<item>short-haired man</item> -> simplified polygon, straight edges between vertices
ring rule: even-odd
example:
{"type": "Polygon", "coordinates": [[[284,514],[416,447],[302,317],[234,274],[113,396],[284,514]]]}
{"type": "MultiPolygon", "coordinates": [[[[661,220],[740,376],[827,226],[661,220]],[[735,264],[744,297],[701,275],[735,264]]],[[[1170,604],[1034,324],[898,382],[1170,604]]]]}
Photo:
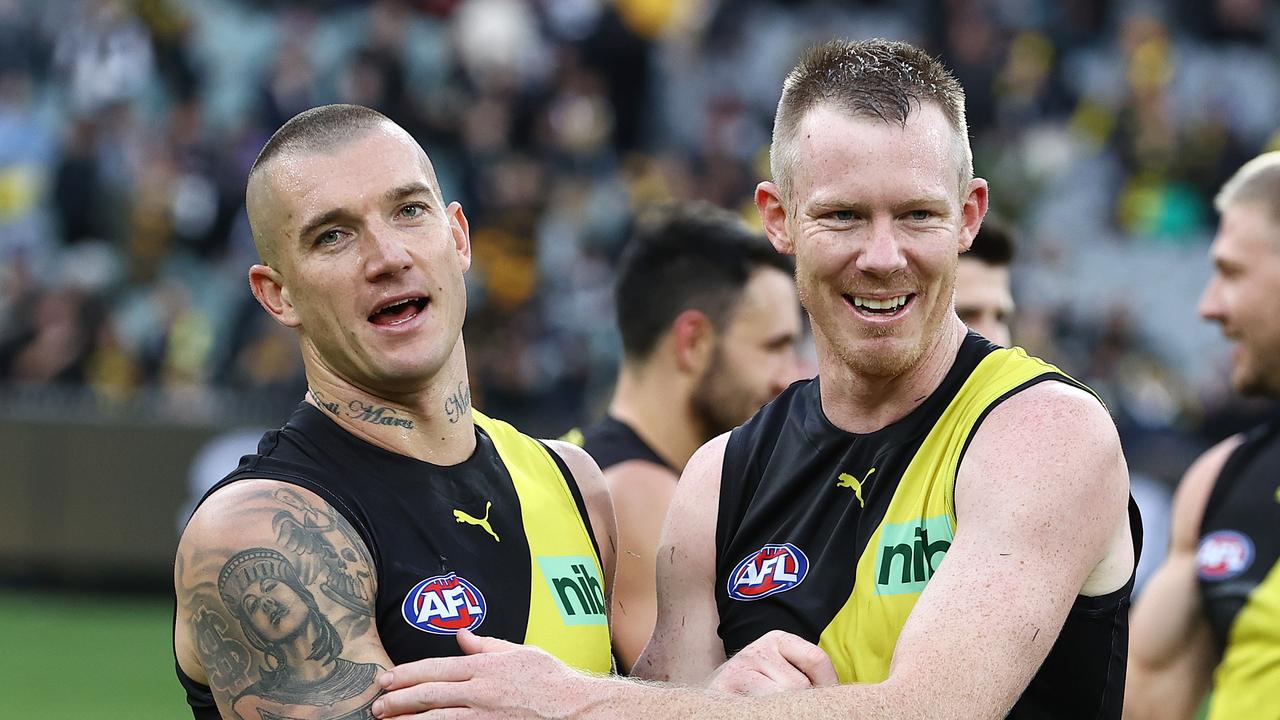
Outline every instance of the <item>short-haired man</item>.
{"type": "Polygon", "coordinates": [[[619,548],[611,618],[615,652],[623,672],[631,668],[649,640],[656,616],[655,559],[661,528],[680,473],[693,452],[708,440],[741,424],[797,377],[796,345],[802,331],[790,260],[775,252],[763,235],[752,232],[736,215],[704,202],[661,205],[641,215],[618,263],[614,299],[624,356],[613,397],[603,420],[583,432],[583,447],[601,467],[612,497],[617,520],[619,548]]]}
{"type": "Polygon", "coordinates": [[[956,274],[955,307],[958,316],[967,326],[995,344],[1005,347],[1011,347],[1012,336],[1010,327],[1015,307],[1012,295],[1010,269],[1014,253],[1014,244],[1009,231],[997,220],[987,216],[970,247],[958,260],[956,274]]]}
{"type": "Polygon", "coordinates": [[[755,199],[774,247],[796,256],[798,288],[813,323],[819,378],[794,384],[745,425],[708,443],[690,459],[673,499],[658,559],[659,614],[653,637],[636,667],[636,675],[685,683],[701,681],[729,657],[739,669],[772,638],[785,658],[797,642],[817,643],[832,659],[842,685],[742,699],[575,676],[543,654],[468,637],[469,650],[506,650],[395,668],[374,710],[382,717],[460,704],[501,714],[519,706],[550,715],[592,717],[930,718],[1119,717],[1123,693],[1128,607],[1139,534],[1116,430],[1098,398],[1049,365],[970,334],[952,309],[957,258],[976,234],[987,207],[987,184],[972,176],[961,87],[939,63],[909,44],[876,40],[826,43],[811,51],[788,76],[774,126],[773,181],[760,184],[755,199]],[[514,692],[493,682],[519,664],[551,690],[514,692]]]}
{"type": "MultiPolygon", "coordinates": [[[[1127,710],[1132,718],[1190,719],[1212,686],[1208,718],[1280,719],[1280,522],[1280,418],[1275,418],[1248,432],[1233,436],[1206,451],[1187,471],[1174,497],[1169,557],[1150,580],[1135,609],[1127,710]]],[[[1200,301],[1200,315],[1218,324],[1233,345],[1231,382],[1238,391],[1249,396],[1280,397],[1280,317],[1275,310],[1280,291],[1280,152],[1269,152],[1247,163],[1225,184],[1214,202],[1222,219],[1209,253],[1215,269],[1200,301]]]]}
{"type": "Polygon", "coordinates": [[[283,428],[266,434],[258,449],[203,499],[185,528],[177,553],[175,643],[179,672],[195,717],[369,718],[379,675],[394,663],[458,653],[455,633],[470,629],[542,647],[577,668],[607,672],[612,662],[606,611],[614,544],[612,512],[599,470],[582,450],[564,443],[544,444],[471,410],[462,329],[465,312],[464,274],[472,259],[467,220],[459,204],[445,202],[427,155],[406,132],[376,111],[340,104],[305,111],[281,127],[263,149],[248,178],[247,210],[262,262],[248,272],[252,292],[270,316],[298,333],[310,392],[283,428]]]}

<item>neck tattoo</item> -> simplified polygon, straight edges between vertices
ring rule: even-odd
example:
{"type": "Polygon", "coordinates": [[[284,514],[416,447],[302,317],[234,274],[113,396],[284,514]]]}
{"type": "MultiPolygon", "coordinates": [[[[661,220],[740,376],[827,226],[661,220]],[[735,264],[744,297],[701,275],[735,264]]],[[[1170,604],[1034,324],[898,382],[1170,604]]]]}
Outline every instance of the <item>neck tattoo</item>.
{"type": "Polygon", "coordinates": [[[460,421],[463,417],[471,409],[471,392],[469,386],[464,382],[459,382],[457,389],[454,393],[445,398],[444,407],[446,414],[451,424],[455,424],[460,421]]]}
{"type": "Polygon", "coordinates": [[[411,429],[415,428],[415,422],[389,406],[367,403],[360,400],[352,400],[343,405],[320,394],[311,388],[307,388],[310,394],[317,404],[335,416],[382,426],[391,426],[411,429]]]}

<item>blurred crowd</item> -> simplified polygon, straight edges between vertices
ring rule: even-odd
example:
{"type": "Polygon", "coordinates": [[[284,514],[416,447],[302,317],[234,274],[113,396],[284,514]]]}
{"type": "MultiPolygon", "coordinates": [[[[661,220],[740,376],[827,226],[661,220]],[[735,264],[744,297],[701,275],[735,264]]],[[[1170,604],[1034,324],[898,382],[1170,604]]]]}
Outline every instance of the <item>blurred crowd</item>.
{"type": "Polygon", "coordinates": [[[1195,318],[1195,299],[1210,269],[1204,254],[1216,221],[1211,202],[1216,189],[1245,159],[1280,144],[1280,16],[1267,0],[1108,2],[1104,0],[922,0],[843,2],[760,0],[415,0],[260,2],[228,0],[0,0],[0,387],[82,389],[104,406],[169,392],[189,407],[226,392],[280,398],[278,422],[301,395],[303,384],[294,338],[259,310],[247,290],[246,268],[256,260],[242,205],[246,171],[271,132],[299,110],[331,101],[375,106],[414,134],[432,157],[448,198],[461,201],[471,221],[475,260],[469,279],[468,352],[479,406],[538,433],[554,434],[594,413],[608,392],[619,351],[609,306],[611,269],[635,209],[668,198],[703,198],[753,217],[752,190],[766,174],[769,133],[782,78],[806,44],[832,36],[900,38],[940,54],[965,85],[977,173],[991,180],[993,207],[1018,230],[1016,340],[1102,391],[1121,424],[1135,464],[1171,480],[1206,440],[1234,430],[1253,409],[1230,400],[1217,332],[1195,318]]]}

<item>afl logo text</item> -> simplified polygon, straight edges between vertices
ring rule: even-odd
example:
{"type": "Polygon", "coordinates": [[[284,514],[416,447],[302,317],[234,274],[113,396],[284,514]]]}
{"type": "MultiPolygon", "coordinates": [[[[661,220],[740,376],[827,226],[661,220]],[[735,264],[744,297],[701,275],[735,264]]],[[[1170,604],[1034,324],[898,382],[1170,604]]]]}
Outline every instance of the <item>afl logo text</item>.
{"type": "Polygon", "coordinates": [[[728,577],[728,593],[731,598],[744,601],[756,600],[789,590],[799,585],[806,577],[809,567],[809,561],[803,552],[793,544],[768,544],[741,560],[728,577]]]}
{"type": "Polygon", "coordinates": [[[409,591],[402,604],[402,615],[410,625],[425,632],[442,635],[452,635],[463,629],[472,630],[480,626],[486,616],[486,602],[481,592],[475,585],[453,573],[424,579],[409,591]]]}
{"type": "Polygon", "coordinates": [[[1248,537],[1238,532],[1230,530],[1218,530],[1204,537],[1199,544],[1196,557],[1197,570],[1200,578],[1210,581],[1218,581],[1230,579],[1241,575],[1251,564],[1254,557],[1254,545],[1248,537]]]}

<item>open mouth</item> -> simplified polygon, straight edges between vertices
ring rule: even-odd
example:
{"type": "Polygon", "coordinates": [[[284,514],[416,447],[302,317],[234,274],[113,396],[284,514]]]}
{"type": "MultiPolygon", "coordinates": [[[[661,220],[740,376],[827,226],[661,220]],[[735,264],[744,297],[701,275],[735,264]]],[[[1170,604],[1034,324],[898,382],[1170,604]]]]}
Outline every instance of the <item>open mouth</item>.
{"type": "Polygon", "coordinates": [[[911,305],[916,297],[914,292],[900,295],[884,297],[874,297],[846,294],[842,296],[846,303],[858,314],[868,318],[889,319],[903,315],[911,305]]]}
{"type": "Polygon", "coordinates": [[[428,303],[428,299],[424,297],[412,297],[393,301],[381,306],[368,316],[368,321],[376,325],[391,326],[399,325],[411,320],[423,312],[428,303]]]}

